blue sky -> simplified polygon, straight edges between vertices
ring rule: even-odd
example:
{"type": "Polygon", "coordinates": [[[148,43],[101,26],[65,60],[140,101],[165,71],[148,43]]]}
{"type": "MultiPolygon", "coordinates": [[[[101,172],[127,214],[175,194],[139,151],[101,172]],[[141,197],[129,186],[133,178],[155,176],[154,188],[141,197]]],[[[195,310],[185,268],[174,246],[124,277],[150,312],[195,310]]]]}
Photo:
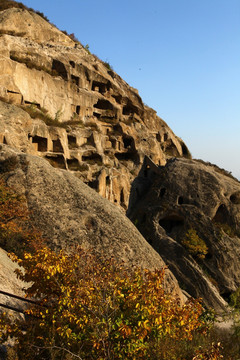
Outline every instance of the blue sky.
{"type": "Polygon", "coordinates": [[[159,116],[165,120],[175,133],[183,139],[189,148],[194,158],[199,158],[216,164],[230,171],[240,179],[240,16],[240,0],[113,0],[21,0],[28,6],[41,11],[59,28],[75,35],[83,45],[89,44],[90,51],[111,64],[116,72],[133,87],[137,88],[144,102],[156,110],[159,116]]]}

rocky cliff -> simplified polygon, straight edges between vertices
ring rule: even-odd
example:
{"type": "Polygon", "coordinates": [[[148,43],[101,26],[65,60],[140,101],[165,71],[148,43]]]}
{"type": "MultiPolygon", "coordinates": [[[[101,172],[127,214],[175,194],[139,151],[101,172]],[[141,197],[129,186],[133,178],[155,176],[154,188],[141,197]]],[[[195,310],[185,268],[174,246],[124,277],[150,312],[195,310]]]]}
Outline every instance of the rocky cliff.
{"type": "MultiPolygon", "coordinates": [[[[113,71],[110,66],[93,55],[73,37],[62,32],[33,11],[23,7],[4,7],[0,5],[0,144],[0,164],[1,176],[9,186],[24,197],[34,225],[42,230],[44,236],[52,247],[69,249],[76,243],[91,247],[128,263],[150,268],[169,266],[165,286],[185,300],[176,280],[187,293],[195,297],[202,297],[206,306],[221,310],[226,309],[228,297],[240,286],[240,268],[238,259],[240,254],[240,230],[239,226],[240,208],[240,184],[216,167],[193,160],[184,142],[178,138],[156,112],[145,105],[136,90],[132,88],[113,71]],[[127,213],[134,225],[126,217],[122,210],[128,208],[127,213]]],[[[6,250],[15,247],[10,243],[4,245],[6,250]]],[[[4,4],[17,4],[13,1],[4,0],[4,4]]],[[[3,268],[6,262],[3,254],[3,268]]]]}
{"type": "Polygon", "coordinates": [[[75,41],[32,11],[18,8],[9,8],[0,12],[0,96],[3,101],[17,105],[22,111],[16,108],[2,109],[0,141],[24,151],[46,158],[53,166],[71,171],[77,176],[107,199],[126,209],[128,204],[131,183],[140,170],[145,155],[148,155],[157,165],[164,165],[171,156],[190,157],[187,147],[171,130],[164,121],[157,116],[155,111],[144,104],[137,91],[132,88],[115,73],[108,64],[103,62],[93,55],[79,43],[75,41]]]}
{"type": "MultiPolygon", "coordinates": [[[[31,223],[40,230],[43,237],[51,248],[58,249],[63,248],[69,252],[78,244],[109,257],[113,256],[119,263],[123,261],[129,266],[136,266],[152,269],[165,267],[165,264],[157,252],[149,245],[136,228],[117,206],[102,197],[71,173],[65,170],[53,168],[46,160],[39,157],[18,152],[7,145],[0,145],[0,162],[1,178],[11,188],[24,199],[31,217],[31,223]]],[[[184,297],[175,278],[169,270],[166,271],[165,285],[169,292],[174,292],[183,301],[184,297]]],[[[6,243],[0,238],[0,246],[8,251],[21,250],[21,244],[12,242],[20,240],[10,240],[6,243]]],[[[7,261],[3,260],[2,267],[10,266],[7,261]]],[[[0,266],[0,279],[2,274],[0,266]]],[[[5,271],[3,278],[7,276],[5,271]]],[[[19,284],[15,282],[18,289],[19,284]]]]}
{"type": "Polygon", "coordinates": [[[130,206],[128,212],[129,216],[152,246],[156,249],[177,278],[182,288],[195,297],[202,297],[207,306],[218,308],[225,307],[224,300],[229,300],[229,296],[240,286],[240,228],[239,224],[240,216],[240,183],[225,171],[215,166],[200,161],[181,159],[172,159],[163,167],[154,166],[150,160],[146,161],[139,175],[135,180],[132,189],[130,206]]]}

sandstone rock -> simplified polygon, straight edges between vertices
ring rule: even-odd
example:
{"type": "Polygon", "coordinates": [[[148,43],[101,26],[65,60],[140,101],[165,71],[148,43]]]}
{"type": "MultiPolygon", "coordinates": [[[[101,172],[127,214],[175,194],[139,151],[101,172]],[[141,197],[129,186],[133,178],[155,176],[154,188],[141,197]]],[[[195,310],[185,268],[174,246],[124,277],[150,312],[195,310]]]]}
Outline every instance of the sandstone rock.
{"type": "MultiPolygon", "coordinates": [[[[0,156],[0,168],[2,172],[2,176],[10,187],[25,197],[31,216],[32,222],[42,233],[49,245],[57,249],[63,248],[70,251],[77,243],[85,247],[90,247],[95,251],[100,251],[107,257],[113,256],[119,261],[124,261],[130,266],[134,265],[151,269],[165,267],[163,260],[145,240],[127,217],[115,206],[101,196],[68,171],[53,168],[47,161],[42,158],[18,152],[6,145],[1,145],[0,156]]],[[[183,300],[184,298],[172,273],[167,270],[166,285],[168,291],[175,293],[183,300]]]]}
{"type": "Polygon", "coordinates": [[[21,122],[15,121],[14,116],[2,123],[4,133],[8,132],[8,136],[2,137],[2,141],[25,151],[44,157],[54,166],[73,171],[77,176],[107,199],[126,210],[128,203],[131,183],[139,171],[146,154],[157,164],[164,165],[167,159],[176,156],[190,157],[190,153],[182,140],[177,137],[162,119],[158,117],[154,110],[144,105],[136,89],[132,88],[115,73],[109,66],[87,51],[80,43],[76,43],[52,25],[32,11],[13,8],[0,12],[0,98],[6,102],[12,102],[28,111],[34,119],[21,115],[21,122]],[[21,134],[21,143],[19,143],[19,134],[21,134]]]}
{"type": "MultiPolygon", "coordinates": [[[[0,290],[6,292],[10,294],[16,295],[24,298],[24,294],[23,288],[29,285],[18,279],[14,271],[19,267],[17,264],[12,262],[8,256],[6,251],[0,248],[0,290]]],[[[25,302],[4,294],[0,293],[0,304],[9,306],[15,308],[19,310],[23,310],[27,307],[25,302]]],[[[0,313],[2,311],[11,313],[12,316],[16,317],[20,315],[20,313],[7,309],[4,307],[0,306],[0,313]]]]}
{"type": "Polygon", "coordinates": [[[128,215],[137,226],[143,235],[162,257],[177,278],[182,288],[186,289],[188,293],[195,297],[202,297],[206,305],[218,309],[224,308],[229,295],[240,286],[240,228],[239,224],[240,214],[240,183],[235,179],[230,177],[228,173],[212,165],[195,160],[179,159],[169,160],[165,167],[157,167],[147,158],[138,177],[133,184],[128,215]],[[197,248],[191,254],[189,246],[183,244],[189,229],[192,233],[191,243],[196,246],[196,234],[204,242],[198,242],[201,248],[205,242],[207,248],[207,254],[202,260],[197,248]]]}

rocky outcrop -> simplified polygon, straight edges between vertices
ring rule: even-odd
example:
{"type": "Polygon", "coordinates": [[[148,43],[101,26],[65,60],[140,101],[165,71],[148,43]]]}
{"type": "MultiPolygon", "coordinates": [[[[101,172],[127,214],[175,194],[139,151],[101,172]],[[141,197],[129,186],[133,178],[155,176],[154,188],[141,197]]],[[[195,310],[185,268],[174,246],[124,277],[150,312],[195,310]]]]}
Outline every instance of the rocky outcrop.
{"type": "Polygon", "coordinates": [[[21,316],[21,312],[26,308],[27,304],[26,302],[18,299],[11,296],[12,295],[18,296],[24,299],[25,292],[24,294],[23,288],[28,286],[28,284],[24,282],[17,278],[15,271],[19,266],[11,261],[11,260],[8,256],[6,251],[0,248],[0,305],[0,309],[11,314],[12,316],[16,317],[21,316]],[[20,311],[13,311],[11,308],[16,309],[20,311]]]}
{"type": "Polygon", "coordinates": [[[153,164],[147,158],[139,176],[135,181],[132,188],[130,207],[128,212],[129,216],[148,241],[162,257],[177,278],[182,288],[195,297],[202,297],[206,305],[217,309],[224,308],[225,304],[224,299],[228,300],[230,294],[240,286],[240,265],[239,261],[240,251],[240,183],[226,172],[214,166],[200,161],[183,159],[177,159],[169,160],[166,166],[160,167],[153,164]]]}
{"type": "Polygon", "coordinates": [[[106,198],[125,209],[127,208],[131,183],[140,170],[145,155],[149,156],[156,164],[164,165],[171,156],[190,157],[187,147],[171,130],[164,121],[157,116],[155,111],[144,105],[137,91],[132,88],[117,75],[108,64],[103,62],[93,55],[78,42],[74,41],[34,12],[23,9],[11,8],[0,12],[0,98],[6,102],[13,103],[25,111],[25,115],[16,108],[8,107],[12,119],[6,116],[6,108],[1,107],[1,127],[0,140],[21,150],[44,157],[54,166],[69,170],[106,198]],[[12,114],[16,110],[16,117],[12,114]],[[31,119],[26,112],[30,113],[31,119]]]}
{"type": "MultiPolygon", "coordinates": [[[[163,260],[146,241],[122,211],[101,196],[68,171],[54,168],[45,160],[40,157],[33,156],[18,152],[5,145],[1,145],[0,156],[0,163],[1,175],[8,185],[25,198],[31,217],[32,223],[41,231],[47,242],[52,248],[58,249],[63,248],[70,252],[78,244],[102,253],[107,257],[114,256],[118,262],[124,261],[128,266],[136,265],[140,267],[152,269],[165,267],[163,260]]],[[[166,281],[165,285],[168,291],[175,293],[183,300],[184,298],[174,277],[171,272],[167,270],[166,281]]],[[[12,243],[5,245],[6,250],[14,248],[12,243]]]]}

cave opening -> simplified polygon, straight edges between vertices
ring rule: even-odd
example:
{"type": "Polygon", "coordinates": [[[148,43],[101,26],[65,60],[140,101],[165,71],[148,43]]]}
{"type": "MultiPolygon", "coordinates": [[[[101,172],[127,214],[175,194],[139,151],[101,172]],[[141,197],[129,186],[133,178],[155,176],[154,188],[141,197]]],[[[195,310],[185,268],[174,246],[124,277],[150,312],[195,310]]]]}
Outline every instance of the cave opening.
{"type": "Polygon", "coordinates": [[[56,139],[58,140],[52,140],[53,144],[53,152],[62,153],[64,152],[62,145],[60,141],[60,139],[56,139]]]}
{"type": "Polygon", "coordinates": [[[65,80],[67,81],[68,79],[68,74],[64,64],[58,60],[54,59],[52,63],[52,70],[56,72],[59,75],[65,80]]]}
{"type": "Polygon", "coordinates": [[[113,110],[113,106],[108,100],[102,99],[98,99],[98,101],[94,106],[95,108],[103,110],[113,110]]]}
{"type": "Polygon", "coordinates": [[[227,223],[228,215],[228,213],[225,205],[223,204],[221,204],[218,208],[214,217],[212,220],[217,223],[223,223],[221,224],[227,223]]]}
{"type": "Polygon", "coordinates": [[[177,228],[183,227],[184,225],[184,218],[180,216],[176,215],[169,215],[164,218],[159,220],[159,224],[166,232],[166,233],[170,234],[171,232],[177,228]]]}
{"type": "Polygon", "coordinates": [[[46,152],[47,150],[47,138],[41,137],[36,135],[32,137],[32,143],[38,144],[37,145],[37,151],[42,152],[46,152]]]}
{"type": "Polygon", "coordinates": [[[53,156],[47,155],[46,158],[52,166],[58,168],[62,169],[66,169],[66,166],[64,156],[62,155],[53,156]]]}
{"type": "Polygon", "coordinates": [[[73,83],[78,86],[79,86],[79,77],[72,75],[71,74],[71,79],[72,83],[73,83]]]}

